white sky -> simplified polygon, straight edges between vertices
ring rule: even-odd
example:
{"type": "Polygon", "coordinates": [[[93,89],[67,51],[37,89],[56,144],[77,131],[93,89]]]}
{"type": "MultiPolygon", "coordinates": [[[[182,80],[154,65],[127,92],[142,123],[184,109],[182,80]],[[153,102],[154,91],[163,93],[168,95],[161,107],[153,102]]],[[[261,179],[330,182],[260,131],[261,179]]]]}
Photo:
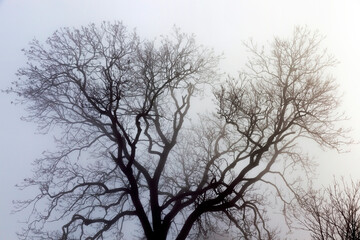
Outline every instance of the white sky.
{"type": "MultiPolygon", "coordinates": [[[[340,86],[340,91],[344,93],[343,108],[351,119],[346,124],[354,129],[352,135],[356,140],[360,140],[360,78],[360,46],[360,1],[333,1],[329,0],[315,1],[306,0],[298,1],[283,0],[213,1],[205,0],[201,1],[179,0],[164,1],[138,0],[134,1],[112,0],[0,0],[0,89],[7,88],[15,77],[16,68],[24,65],[25,60],[20,51],[34,37],[43,40],[59,27],[70,26],[79,26],[93,22],[98,23],[105,20],[120,20],[131,29],[135,27],[140,35],[152,38],[170,32],[173,25],[180,27],[185,33],[196,33],[198,42],[213,48],[219,53],[224,53],[225,58],[222,62],[222,70],[234,74],[244,66],[246,56],[241,42],[250,38],[263,43],[271,41],[274,35],[289,36],[295,25],[307,25],[312,29],[317,29],[327,37],[325,43],[327,47],[341,62],[334,72],[340,86]]],[[[0,239],[9,240],[16,239],[15,231],[19,228],[17,222],[22,216],[9,214],[12,207],[11,200],[24,198],[24,193],[15,189],[14,185],[22,179],[31,175],[31,161],[40,156],[42,151],[51,148],[51,136],[35,135],[36,125],[18,120],[25,113],[22,107],[11,105],[11,98],[7,95],[0,93],[0,176],[0,239]]],[[[354,145],[348,153],[340,155],[332,151],[323,152],[312,146],[308,146],[319,164],[319,184],[326,184],[333,176],[350,175],[355,179],[360,180],[360,151],[358,145],[354,145]]]]}

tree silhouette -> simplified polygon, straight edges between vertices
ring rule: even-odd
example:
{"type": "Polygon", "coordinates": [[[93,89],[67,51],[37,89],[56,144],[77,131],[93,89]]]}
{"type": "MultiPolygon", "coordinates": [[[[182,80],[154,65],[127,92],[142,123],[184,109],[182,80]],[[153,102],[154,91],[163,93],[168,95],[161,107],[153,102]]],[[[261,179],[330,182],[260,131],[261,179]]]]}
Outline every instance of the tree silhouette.
{"type": "Polygon", "coordinates": [[[33,199],[18,202],[17,209],[31,208],[27,227],[19,236],[25,239],[87,239],[122,238],[131,223],[139,224],[141,231],[137,233],[148,239],[179,239],[204,237],[217,232],[238,230],[236,236],[242,239],[273,239],[276,233],[268,226],[266,212],[268,199],[266,187],[270,187],[286,208],[294,198],[299,186],[289,175],[297,168],[308,170],[308,159],[298,146],[300,138],[309,138],[326,147],[339,148],[343,132],[333,124],[342,117],[336,113],[338,102],[334,81],[325,71],[337,62],[320,49],[321,36],[304,28],[296,28],[292,39],[275,39],[270,51],[259,50],[251,41],[247,46],[253,56],[249,61],[248,67],[237,79],[230,78],[213,92],[218,111],[206,115],[189,117],[192,102],[204,88],[218,80],[216,70],[219,57],[207,49],[196,44],[193,37],[175,30],[171,37],[161,37],[160,42],[142,40],[134,33],[129,33],[121,23],[104,23],[99,27],[92,25],[78,29],[62,29],[56,32],[43,45],[35,39],[25,51],[29,64],[18,71],[19,79],[9,91],[19,94],[19,101],[26,105],[29,112],[28,120],[37,122],[45,132],[53,128],[62,130],[60,135],[56,130],[58,152],[46,154],[35,162],[36,171],[33,177],[25,179],[21,187],[38,187],[40,191],[33,199]]]}
{"type": "Polygon", "coordinates": [[[347,184],[343,178],[341,181],[334,180],[333,184],[325,189],[316,191],[314,190],[309,191],[308,195],[301,201],[305,213],[301,221],[305,228],[310,231],[313,239],[320,240],[356,240],[360,239],[360,182],[355,182],[351,181],[351,184],[347,184]]]}

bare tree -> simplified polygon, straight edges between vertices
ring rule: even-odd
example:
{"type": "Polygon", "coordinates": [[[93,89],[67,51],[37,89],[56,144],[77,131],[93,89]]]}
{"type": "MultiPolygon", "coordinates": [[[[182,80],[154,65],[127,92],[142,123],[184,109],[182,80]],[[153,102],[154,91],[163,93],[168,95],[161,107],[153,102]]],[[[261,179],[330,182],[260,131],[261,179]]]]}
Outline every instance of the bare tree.
{"type": "Polygon", "coordinates": [[[285,209],[295,197],[299,185],[286,175],[297,167],[308,171],[308,158],[296,147],[301,137],[313,139],[322,146],[338,149],[343,131],[335,127],[334,122],[342,118],[335,112],[338,105],[336,86],[325,70],[337,62],[320,49],[321,38],[306,29],[296,28],[292,40],[275,39],[270,52],[260,51],[252,44],[247,45],[253,57],[249,62],[248,69],[237,79],[230,79],[214,92],[219,112],[200,117],[196,123],[188,118],[191,100],[201,91],[202,85],[213,82],[218,59],[212,52],[195,44],[193,37],[175,31],[172,37],[165,37],[158,42],[140,40],[137,35],[128,33],[122,23],[104,24],[99,28],[93,25],[79,29],[63,29],[58,31],[43,45],[35,40],[25,52],[30,63],[18,72],[20,78],[9,91],[18,93],[30,112],[29,120],[35,121],[45,130],[55,127],[62,130],[62,134],[57,140],[59,152],[47,153],[35,163],[36,169],[34,177],[25,179],[22,187],[38,186],[41,192],[33,199],[19,202],[18,209],[31,208],[28,226],[21,235],[25,239],[87,239],[122,238],[123,225],[135,220],[140,226],[146,239],[179,239],[205,237],[219,230],[231,231],[236,227],[239,239],[274,239],[274,231],[267,225],[266,206],[268,199],[266,186],[270,186],[282,201],[285,209]],[[61,231],[51,231],[52,222],[62,223],[61,231]],[[287,194],[282,188],[291,189],[287,194]]]}
{"type": "Polygon", "coordinates": [[[313,239],[320,240],[356,240],[360,239],[360,182],[355,182],[351,181],[351,184],[347,184],[343,178],[341,181],[334,180],[333,184],[326,189],[317,191],[313,190],[309,191],[308,195],[301,200],[302,206],[305,211],[304,212],[303,218],[300,219],[305,228],[310,231],[313,239]]]}

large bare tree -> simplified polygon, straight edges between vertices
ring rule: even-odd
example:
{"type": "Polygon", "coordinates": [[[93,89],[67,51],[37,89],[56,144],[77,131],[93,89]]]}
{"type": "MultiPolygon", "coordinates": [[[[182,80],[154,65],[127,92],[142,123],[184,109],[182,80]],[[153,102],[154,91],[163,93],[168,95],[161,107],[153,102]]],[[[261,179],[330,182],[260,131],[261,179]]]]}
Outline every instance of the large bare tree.
{"type": "Polygon", "coordinates": [[[274,233],[268,225],[266,215],[267,193],[273,192],[282,201],[284,211],[297,194],[298,182],[288,175],[294,168],[308,170],[308,159],[298,147],[299,139],[308,137],[324,147],[339,148],[343,131],[333,124],[342,117],[335,112],[339,104],[333,79],[325,71],[337,62],[319,47],[322,37],[303,28],[296,28],[291,39],[275,39],[269,52],[258,48],[252,42],[247,45],[252,55],[247,69],[236,79],[231,78],[214,91],[217,112],[203,116],[189,115],[192,100],[218,76],[216,72],[218,57],[208,50],[195,44],[194,38],[175,30],[171,37],[163,37],[157,42],[142,40],[134,33],[129,33],[121,23],[105,23],[98,27],[92,25],[78,29],[62,29],[54,33],[44,45],[35,40],[25,52],[29,64],[18,72],[19,78],[11,92],[17,92],[30,113],[28,119],[37,122],[42,130],[55,129],[59,152],[45,153],[43,157],[35,162],[36,169],[33,177],[25,179],[21,187],[38,187],[39,193],[32,199],[18,202],[18,209],[31,208],[27,228],[19,235],[25,239],[88,239],[121,238],[123,233],[129,230],[129,224],[137,224],[142,227],[137,236],[149,239],[179,239],[204,237],[209,233],[238,230],[236,237],[242,239],[274,239],[274,233]]]}

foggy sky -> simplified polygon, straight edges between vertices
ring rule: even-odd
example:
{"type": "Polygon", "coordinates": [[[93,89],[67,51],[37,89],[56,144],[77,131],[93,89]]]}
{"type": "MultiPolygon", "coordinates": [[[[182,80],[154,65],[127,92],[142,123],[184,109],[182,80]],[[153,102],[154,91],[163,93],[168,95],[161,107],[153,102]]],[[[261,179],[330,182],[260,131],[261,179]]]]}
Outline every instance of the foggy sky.
{"type": "MultiPolygon", "coordinates": [[[[353,128],[352,137],[359,142],[360,136],[360,78],[360,49],[359,45],[360,41],[360,1],[331,1],[327,0],[317,1],[270,1],[266,0],[258,1],[214,1],[204,0],[200,1],[180,0],[163,1],[141,0],[134,1],[112,0],[97,1],[93,0],[0,0],[0,89],[6,89],[15,78],[15,71],[25,64],[25,59],[20,50],[26,47],[28,42],[34,38],[44,41],[52,32],[61,27],[77,27],[91,23],[120,20],[130,29],[136,28],[138,33],[142,36],[150,38],[169,33],[174,25],[187,33],[194,33],[198,42],[212,48],[218,53],[223,53],[224,57],[221,63],[221,70],[234,75],[243,68],[247,58],[242,42],[252,38],[256,41],[266,45],[275,36],[290,36],[294,25],[306,25],[311,29],[317,29],[326,36],[325,44],[329,52],[334,54],[340,62],[333,74],[337,79],[341,93],[343,93],[343,109],[351,119],[345,124],[353,128]]],[[[34,159],[41,156],[42,151],[53,148],[51,135],[43,135],[35,134],[37,125],[19,120],[27,114],[22,106],[10,104],[13,97],[0,92],[0,239],[9,240],[16,239],[15,231],[19,229],[18,220],[23,219],[21,214],[10,215],[13,199],[25,199],[29,192],[18,191],[14,186],[26,177],[31,176],[32,163],[34,159]]],[[[334,151],[323,151],[314,144],[306,147],[319,164],[317,185],[325,184],[335,176],[352,176],[354,180],[360,180],[360,151],[358,145],[349,146],[349,153],[339,154],[334,151]]]]}

